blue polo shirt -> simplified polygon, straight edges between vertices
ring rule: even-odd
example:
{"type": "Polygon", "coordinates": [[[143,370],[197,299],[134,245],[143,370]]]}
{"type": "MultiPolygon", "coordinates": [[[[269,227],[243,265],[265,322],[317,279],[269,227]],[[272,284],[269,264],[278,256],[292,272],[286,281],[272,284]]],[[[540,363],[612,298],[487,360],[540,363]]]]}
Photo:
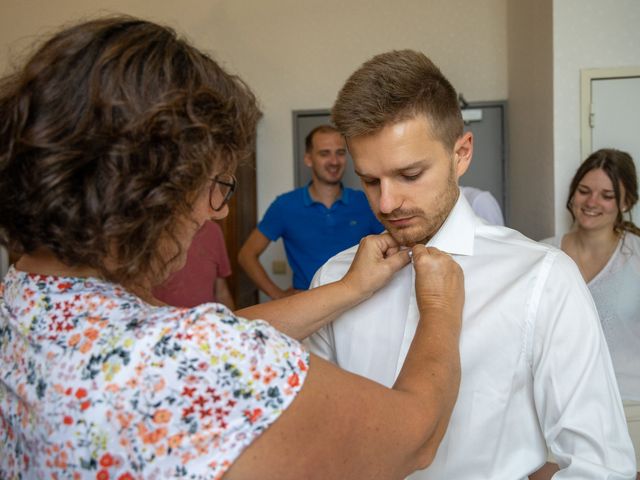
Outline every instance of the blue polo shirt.
{"type": "Polygon", "coordinates": [[[311,198],[307,185],[277,197],[269,207],[258,226],[259,230],[273,242],[282,236],[288,261],[293,273],[293,287],[297,289],[307,289],[316,271],[332,256],[356,244],[366,235],[381,233],[384,229],[371,210],[365,195],[362,191],[343,187],[341,197],[329,208],[311,198]]]}

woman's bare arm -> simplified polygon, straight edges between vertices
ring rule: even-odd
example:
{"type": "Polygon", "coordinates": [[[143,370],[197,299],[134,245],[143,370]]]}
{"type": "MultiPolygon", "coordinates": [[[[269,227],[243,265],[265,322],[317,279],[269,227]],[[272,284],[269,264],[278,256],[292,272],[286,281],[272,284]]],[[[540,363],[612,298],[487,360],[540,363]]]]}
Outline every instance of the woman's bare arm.
{"type": "Polygon", "coordinates": [[[250,319],[265,319],[281,331],[298,340],[304,339],[331,321],[338,315],[369,297],[378,289],[387,283],[396,272],[409,263],[408,251],[400,251],[396,243],[388,233],[378,235],[371,235],[362,239],[351,267],[341,280],[290,296],[242,309],[235,312],[238,316],[250,319]]]}
{"type": "Polygon", "coordinates": [[[460,366],[458,346],[463,298],[462,274],[459,267],[445,254],[419,246],[414,248],[414,263],[417,274],[416,289],[421,318],[405,363],[393,388],[387,388],[377,383],[347,372],[313,355],[307,378],[297,398],[275,423],[244,451],[224,477],[230,480],[256,479],[378,479],[382,480],[401,479],[417,469],[426,467],[432,460],[445,431],[457,394],[460,378],[460,366]]]}

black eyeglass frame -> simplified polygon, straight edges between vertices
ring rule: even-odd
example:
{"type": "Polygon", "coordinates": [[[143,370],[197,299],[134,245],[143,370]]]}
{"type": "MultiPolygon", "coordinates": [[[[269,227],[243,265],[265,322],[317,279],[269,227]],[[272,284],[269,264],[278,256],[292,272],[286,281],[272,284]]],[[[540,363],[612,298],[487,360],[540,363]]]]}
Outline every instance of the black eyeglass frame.
{"type": "Polygon", "coordinates": [[[220,174],[210,179],[212,183],[210,188],[209,201],[210,206],[215,212],[222,210],[226,204],[227,205],[237,188],[237,180],[235,176],[230,174],[220,174]],[[218,207],[214,207],[214,193],[216,184],[219,184],[229,188],[225,194],[222,201],[218,207]],[[231,181],[222,180],[218,177],[229,177],[231,181]]]}

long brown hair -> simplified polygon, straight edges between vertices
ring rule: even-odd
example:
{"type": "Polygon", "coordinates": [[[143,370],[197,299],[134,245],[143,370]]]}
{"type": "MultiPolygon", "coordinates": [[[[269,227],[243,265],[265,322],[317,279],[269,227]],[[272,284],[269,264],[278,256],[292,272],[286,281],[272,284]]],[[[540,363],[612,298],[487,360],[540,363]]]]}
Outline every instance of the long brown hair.
{"type": "Polygon", "coordinates": [[[600,149],[585,159],[578,169],[571,182],[566,206],[575,222],[575,217],[571,208],[573,196],[582,178],[591,170],[602,169],[612,182],[618,211],[617,217],[613,227],[616,232],[621,233],[625,230],[640,236],[640,229],[633,222],[631,216],[631,210],[638,200],[638,190],[636,169],[632,157],[626,152],[614,149],[600,149]],[[623,206],[620,185],[624,187],[625,201],[623,206]],[[624,220],[624,211],[628,213],[628,220],[624,220]]]}
{"type": "Polygon", "coordinates": [[[0,81],[0,242],[16,253],[29,253],[44,247],[69,266],[92,266],[108,278],[123,282],[158,272],[160,238],[175,238],[176,218],[189,214],[194,195],[204,187],[212,170],[230,170],[251,149],[259,113],[253,94],[240,79],[225,72],[216,62],[177,36],[172,29],[131,17],[112,17],[82,23],[59,32],[37,49],[20,70],[0,81]],[[107,268],[105,258],[115,261],[115,266],[107,268]]]}

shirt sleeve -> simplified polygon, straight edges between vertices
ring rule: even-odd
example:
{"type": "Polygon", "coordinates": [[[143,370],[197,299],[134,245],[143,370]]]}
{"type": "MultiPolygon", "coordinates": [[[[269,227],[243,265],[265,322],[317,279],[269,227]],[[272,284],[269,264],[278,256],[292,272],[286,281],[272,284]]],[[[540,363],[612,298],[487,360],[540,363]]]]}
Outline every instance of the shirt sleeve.
{"type": "Polygon", "coordinates": [[[180,413],[175,432],[182,436],[175,456],[190,457],[188,473],[202,477],[219,479],[241,453],[288,408],[302,388],[309,368],[309,355],[300,343],[260,320],[251,321],[236,317],[225,307],[213,304],[207,304],[186,311],[189,318],[183,320],[176,334],[181,350],[178,358],[176,374],[170,384],[176,392],[176,399],[172,408],[180,413]]]}
{"type": "Polygon", "coordinates": [[[270,205],[262,219],[259,223],[258,226],[259,231],[265,235],[270,241],[275,241],[283,235],[284,231],[284,224],[285,216],[282,211],[280,197],[279,197],[270,205]]]}
{"type": "Polygon", "coordinates": [[[502,211],[497,201],[490,192],[484,191],[477,196],[473,203],[472,208],[478,216],[485,219],[489,224],[503,226],[504,222],[502,211]]]}
{"type": "Polygon", "coordinates": [[[539,240],[540,244],[541,243],[547,244],[559,249],[561,248],[561,243],[563,236],[564,235],[559,235],[561,236],[550,237],[539,240]]]}
{"type": "Polygon", "coordinates": [[[548,267],[546,275],[538,277],[536,292],[529,307],[535,311],[533,317],[535,322],[531,344],[534,399],[541,427],[548,446],[562,469],[553,479],[590,479],[629,480],[635,478],[635,459],[610,358],[593,301],[576,265],[563,252],[551,251],[545,260],[548,267]]]}

